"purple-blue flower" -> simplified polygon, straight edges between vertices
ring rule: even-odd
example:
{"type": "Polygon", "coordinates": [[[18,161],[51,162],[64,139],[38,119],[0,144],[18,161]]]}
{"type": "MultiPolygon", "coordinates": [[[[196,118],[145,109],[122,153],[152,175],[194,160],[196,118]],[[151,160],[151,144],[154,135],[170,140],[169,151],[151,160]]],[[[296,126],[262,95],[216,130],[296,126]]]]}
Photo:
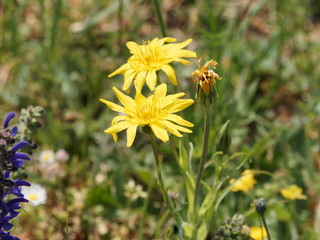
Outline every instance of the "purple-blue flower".
{"type": "Polygon", "coordinates": [[[14,118],[15,117],[15,113],[14,112],[10,112],[9,115],[8,113],[4,121],[3,127],[4,129],[8,127],[10,120],[14,118]]]}
{"type": "Polygon", "coordinates": [[[17,237],[11,236],[10,232],[13,226],[10,222],[13,218],[17,217],[21,208],[20,203],[28,201],[21,192],[22,187],[31,185],[28,181],[20,179],[11,180],[11,172],[16,172],[23,164],[25,160],[29,161],[30,157],[26,153],[18,152],[20,149],[30,144],[28,141],[20,141],[16,143],[16,136],[18,132],[18,128],[15,126],[11,128],[9,126],[9,121],[15,117],[15,113],[11,112],[5,118],[2,131],[0,128],[0,166],[2,167],[0,171],[0,240],[20,240],[17,237]],[[10,201],[6,198],[10,195],[10,201]]]}

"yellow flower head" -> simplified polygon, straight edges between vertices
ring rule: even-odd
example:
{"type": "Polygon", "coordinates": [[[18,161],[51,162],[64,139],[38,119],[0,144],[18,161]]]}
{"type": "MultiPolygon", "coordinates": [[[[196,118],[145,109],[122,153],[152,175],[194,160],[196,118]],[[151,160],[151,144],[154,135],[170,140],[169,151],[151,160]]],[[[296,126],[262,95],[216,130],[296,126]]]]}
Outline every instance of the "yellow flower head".
{"type": "Polygon", "coordinates": [[[267,236],[267,232],[265,228],[264,227],[262,228],[254,226],[250,228],[251,232],[250,233],[250,237],[255,240],[262,240],[266,238],[267,236]]]}
{"type": "Polygon", "coordinates": [[[280,191],[284,198],[291,200],[302,199],[307,199],[307,196],[303,194],[302,193],[302,188],[298,187],[298,186],[294,184],[289,186],[288,186],[280,191]]]}
{"type": "Polygon", "coordinates": [[[186,64],[190,63],[186,60],[180,58],[185,57],[196,57],[196,53],[192,51],[183,49],[185,47],[193,40],[189,39],[181,43],[163,45],[166,42],[176,42],[176,38],[167,38],[160,39],[156,38],[146,44],[140,45],[134,42],[130,41],[126,44],[132,55],[125,64],[109,75],[109,77],[119,74],[124,74],[124,81],[123,90],[127,90],[131,84],[131,83],[134,78],[134,85],[140,92],[146,80],[149,89],[153,91],[157,80],[156,71],[163,70],[168,76],[173,85],[177,85],[175,70],[168,64],[175,61],[180,62],[186,65],[186,64]]]}
{"type": "Polygon", "coordinates": [[[179,131],[190,133],[193,131],[181,126],[193,127],[193,124],[185,120],[181,117],[173,113],[175,113],[184,109],[191,105],[194,101],[191,99],[177,99],[180,97],[185,96],[184,92],[166,96],[167,88],[167,84],[160,84],[155,90],[154,95],[145,98],[138,90],[134,99],[124,94],[114,87],[113,89],[120,101],[124,107],[118,105],[104,99],[100,99],[100,101],[106,104],[112,110],[121,113],[112,120],[111,127],[105,130],[105,132],[113,135],[115,142],[117,141],[117,133],[127,128],[127,146],[130,147],[135,139],[137,127],[140,126],[146,126],[150,127],[156,136],[164,142],[168,141],[169,137],[167,131],[181,138],[182,136],[179,131]]]}
{"type": "Polygon", "coordinates": [[[195,82],[199,82],[202,89],[208,94],[210,89],[210,85],[216,85],[216,79],[219,80],[223,79],[222,78],[221,79],[217,73],[215,73],[211,68],[210,70],[208,69],[210,65],[214,70],[216,68],[217,62],[213,60],[208,61],[202,68],[200,64],[200,63],[202,59],[201,57],[198,62],[198,69],[193,72],[192,77],[195,82]]]}
{"type": "Polygon", "coordinates": [[[254,170],[250,169],[248,169],[241,173],[242,176],[236,182],[236,179],[232,179],[228,182],[231,184],[235,183],[231,189],[231,191],[235,192],[238,191],[242,191],[246,193],[252,188],[257,181],[254,178],[254,170]]]}

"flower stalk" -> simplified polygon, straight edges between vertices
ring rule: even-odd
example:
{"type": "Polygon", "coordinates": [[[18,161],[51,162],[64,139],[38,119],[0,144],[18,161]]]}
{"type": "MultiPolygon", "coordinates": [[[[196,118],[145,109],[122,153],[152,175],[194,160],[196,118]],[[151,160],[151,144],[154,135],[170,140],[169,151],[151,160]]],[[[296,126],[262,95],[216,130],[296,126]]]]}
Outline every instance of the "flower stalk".
{"type": "Polygon", "coordinates": [[[262,219],[264,227],[265,227],[267,234],[268,240],[272,240],[271,239],[267,225],[264,216],[262,219]]]}
{"type": "Polygon", "coordinates": [[[205,116],[203,141],[202,155],[201,157],[200,164],[197,175],[195,188],[194,203],[195,218],[197,221],[198,217],[198,211],[199,207],[198,205],[200,192],[201,186],[201,181],[203,173],[205,163],[207,158],[208,150],[209,138],[210,134],[211,120],[211,105],[204,105],[204,112],[205,116]]]}
{"type": "Polygon", "coordinates": [[[258,214],[259,214],[261,218],[265,229],[266,229],[268,240],[272,240],[271,239],[268,229],[267,224],[265,218],[265,213],[267,209],[267,203],[265,199],[263,198],[259,198],[261,199],[256,200],[255,205],[256,210],[258,214]]]}
{"type": "Polygon", "coordinates": [[[153,0],[158,20],[160,25],[161,31],[163,37],[167,37],[166,28],[162,15],[160,6],[159,1],[160,0],[153,0]]]}
{"type": "Polygon", "coordinates": [[[158,181],[157,181],[160,186],[161,192],[163,196],[165,202],[167,202],[167,196],[163,180],[162,175],[161,168],[162,170],[162,162],[160,158],[159,157],[157,148],[156,143],[156,141],[154,133],[149,133],[149,134],[151,141],[154,154],[155,163],[156,165],[156,169],[157,173],[158,181]]]}

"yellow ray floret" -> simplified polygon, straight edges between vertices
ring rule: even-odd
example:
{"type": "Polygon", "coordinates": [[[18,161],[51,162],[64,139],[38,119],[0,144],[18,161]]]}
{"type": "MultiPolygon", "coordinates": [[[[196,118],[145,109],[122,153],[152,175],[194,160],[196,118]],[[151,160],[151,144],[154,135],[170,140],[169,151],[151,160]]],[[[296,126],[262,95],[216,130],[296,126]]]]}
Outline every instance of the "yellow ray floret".
{"type": "Polygon", "coordinates": [[[105,133],[112,134],[116,143],[117,139],[117,133],[123,130],[127,129],[127,146],[130,147],[135,139],[137,128],[139,126],[146,126],[150,127],[156,136],[164,142],[169,140],[168,132],[182,138],[182,134],[178,131],[189,133],[193,132],[185,127],[193,127],[192,123],[173,113],[175,113],[184,109],[195,102],[191,99],[178,99],[184,95],[184,92],[166,96],[167,90],[167,84],[161,84],[155,89],[154,94],[147,97],[145,97],[138,91],[134,99],[124,94],[115,87],[113,89],[117,96],[123,107],[112,102],[102,99],[99,100],[105,104],[114,111],[119,112],[119,115],[112,120],[111,127],[105,130],[105,133]]]}
{"type": "Polygon", "coordinates": [[[232,179],[228,182],[231,184],[234,184],[231,189],[231,191],[235,192],[240,191],[244,191],[242,192],[248,193],[251,188],[253,188],[254,184],[258,183],[257,182],[254,178],[254,170],[250,169],[246,169],[248,170],[243,171],[240,178],[238,180],[234,179],[232,179]]]}
{"type": "Polygon", "coordinates": [[[262,228],[254,226],[250,228],[250,239],[258,240],[262,240],[266,238],[267,236],[267,232],[265,228],[264,227],[262,228]]]}
{"type": "Polygon", "coordinates": [[[280,190],[281,194],[285,197],[284,198],[291,200],[302,199],[307,199],[307,196],[303,194],[303,190],[295,184],[288,186],[285,188],[280,190]]]}
{"type": "Polygon", "coordinates": [[[193,40],[189,39],[181,43],[169,44],[164,45],[165,42],[175,42],[176,38],[167,38],[160,39],[156,38],[146,44],[140,45],[131,41],[126,44],[132,55],[125,64],[109,75],[111,77],[120,74],[124,74],[124,81],[123,90],[128,90],[133,80],[137,90],[141,91],[145,81],[152,92],[156,86],[157,78],[156,72],[159,70],[163,70],[166,74],[173,85],[177,85],[175,70],[168,64],[175,61],[185,64],[190,63],[186,60],[180,58],[185,57],[196,57],[196,53],[192,51],[183,49],[185,47],[193,40]]]}

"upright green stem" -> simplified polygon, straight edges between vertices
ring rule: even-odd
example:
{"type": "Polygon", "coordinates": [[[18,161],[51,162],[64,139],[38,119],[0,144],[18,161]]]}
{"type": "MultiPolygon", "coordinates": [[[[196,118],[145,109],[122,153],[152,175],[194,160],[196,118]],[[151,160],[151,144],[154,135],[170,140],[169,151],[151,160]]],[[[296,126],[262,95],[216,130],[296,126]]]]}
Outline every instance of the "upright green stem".
{"type": "Polygon", "coordinates": [[[147,197],[142,208],[142,212],[139,227],[138,236],[138,240],[142,240],[143,238],[143,229],[145,225],[145,219],[149,203],[150,202],[151,192],[153,186],[154,180],[152,179],[149,183],[148,188],[147,197]]]}
{"type": "Polygon", "coordinates": [[[158,0],[154,0],[154,4],[157,16],[160,26],[163,37],[167,37],[166,28],[162,15],[161,10],[159,3],[159,1],[158,0]]]}
{"type": "Polygon", "coordinates": [[[153,133],[149,133],[150,136],[153,149],[155,161],[157,174],[158,178],[158,183],[160,186],[161,192],[166,203],[167,201],[167,196],[163,181],[161,169],[162,167],[162,163],[159,158],[156,144],[155,135],[153,133]]]}
{"type": "Polygon", "coordinates": [[[268,240],[272,240],[271,239],[268,229],[266,222],[264,217],[262,217],[263,224],[266,230],[267,234],[268,240]]]}
{"type": "Polygon", "coordinates": [[[51,29],[50,47],[50,57],[55,59],[57,56],[57,54],[55,50],[57,37],[58,25],[59,20],[60,20],[62,8],[62,0],[57,0],[55,5],[55,9],[53,19],[53,23],[51,29]]]}
{"type": "Polygon", "coordinates": [[[123,18],[123,0],[119,0],[118,17],[118,28],[119,26],[118,33],[118,43],[119,51],[119,55],[122,56],[122,48],[123,50],[122,45],[123,45],[122,42],[122,38],[124,30],[123,23],[122,24],[123,18]]]}
{"type": "Polygon", "coordinates": [[[174,140],[173,136],[171,135],[170,134],[169,138],[172,151],[174,156],[177,161],[179,161],[179,156],[177,151],[175,147],[174,140]]]}
{"type": "Polygon", "coordinates": [[[200,192],[201,185],[201,181],[204,167],[207,157],[210,131],[211,123],[211,105],[205,105],[204,108],[205,117],[204,126],[203,145],[201,158],[197,176],[196,181],[195,191],[194,200],[194,208],[196,220],[198,217],[198,204],[200,192]]]}

